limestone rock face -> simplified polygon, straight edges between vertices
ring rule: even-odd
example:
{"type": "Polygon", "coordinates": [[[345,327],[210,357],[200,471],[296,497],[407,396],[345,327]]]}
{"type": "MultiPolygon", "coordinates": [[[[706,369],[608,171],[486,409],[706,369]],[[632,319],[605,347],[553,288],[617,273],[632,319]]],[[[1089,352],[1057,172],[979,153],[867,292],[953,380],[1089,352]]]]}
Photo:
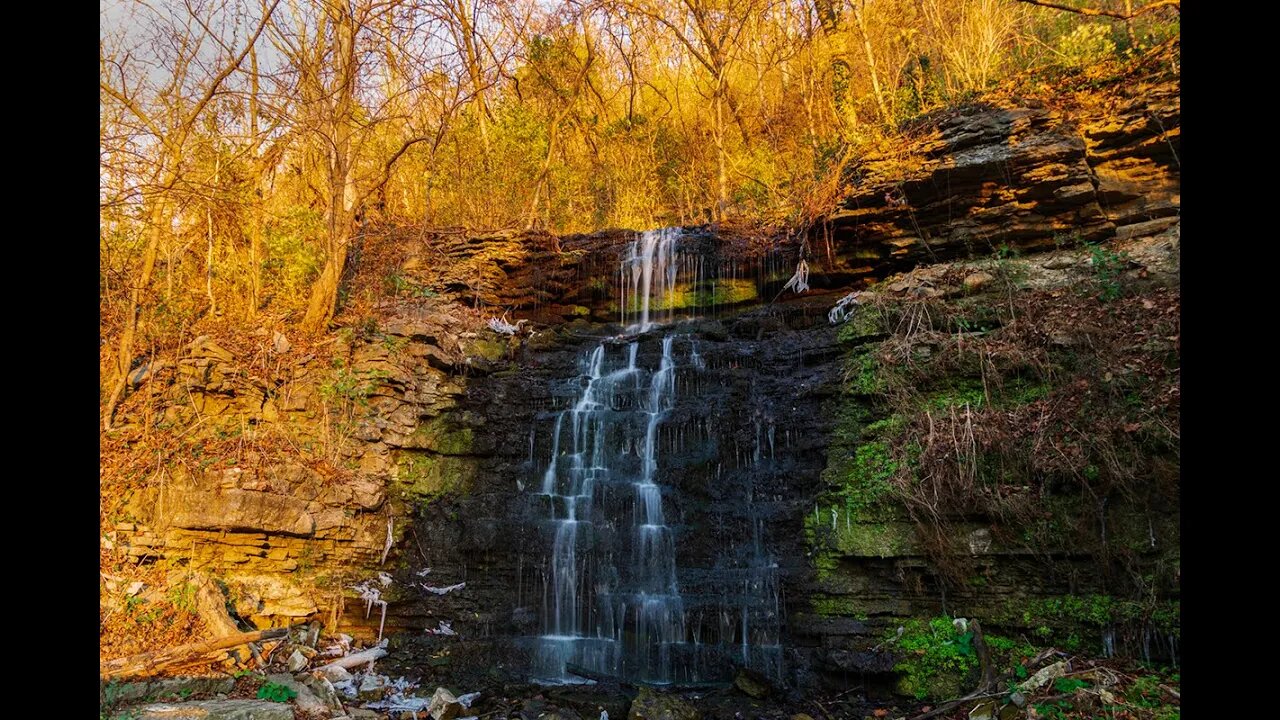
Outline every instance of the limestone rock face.
{"type": "Polygon", "coordinates": [[[869,158],[850,169],[848,194],[828,219],[829,235],[811,238],[814,246],[824,248],[813,271],[844,279],[882,275],[894,269],[964,257],[988,257],[1002,250],[1031,251],[1131,234],[1131,226],[1155,222],[1159,227],[1143,226],[1142,231],[1153,232],[1175,223],[1180,209],[1180,85],[1175,81],[1133,83],[1096,105],[1063,110],[1036,105],[1000,107],[979,103],[922,119],[917,125],[925,128],[917,142],[891,156],[869,158]]]}

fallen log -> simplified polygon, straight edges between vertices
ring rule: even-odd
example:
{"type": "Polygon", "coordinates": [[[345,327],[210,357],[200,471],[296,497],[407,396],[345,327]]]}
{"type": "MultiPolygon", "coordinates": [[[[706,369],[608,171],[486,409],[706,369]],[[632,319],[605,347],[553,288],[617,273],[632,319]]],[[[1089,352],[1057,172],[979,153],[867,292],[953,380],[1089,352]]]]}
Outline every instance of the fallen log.
{"type": "MultiPolygon", "coordinates": [[[[631,689],[638,687],[635,683],[613,676],[591,670],[583,666],[572,663],[566,663],[565,669],[568,673],[597,683],[598,685],[631,689]]],[[[707,681],[705,682],[675,683],[661,686],[657,688],[657,692],[668,693],[674,693],[695,691],[723,690],[733,687],[733,682],[707,681]]]]}
{"type": "Polygon", "coordinates": [[[330,668],[340,668],[348,670],[367,664],[387,655],[389,653],[384,646],[380,645],[339,658],[317,669],[317,672],[330,668]]]}
{"type": "Polygon", "coordinates": [[[593,681],[598,684],[628,687],[632,687],[633,684],[620,680],[618,677],[597,672],[573,663],[565,663],[565,672],[585,679],[593,681]]]}
{"type": "Polygon", "coordinates": [[[155,676],[167,669],[192,663],[209,654],[263,640],[285,637],[293,627],[281,627],[227,636],[180,646],[166,650],[147,652],[100,663],[100,676],[106,680],[155,676]]]}

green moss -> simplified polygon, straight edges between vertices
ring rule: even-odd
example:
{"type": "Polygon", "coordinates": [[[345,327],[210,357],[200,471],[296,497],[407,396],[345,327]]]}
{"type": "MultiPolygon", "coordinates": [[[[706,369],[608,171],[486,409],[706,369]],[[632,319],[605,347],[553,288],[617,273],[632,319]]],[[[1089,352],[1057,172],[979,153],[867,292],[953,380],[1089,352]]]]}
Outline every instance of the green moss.
{"type": "MultiPolygon", "coordinates": [[[[715,305],[733,305],[758,299],[758,288],[753,280],[737,279],[721,279],[714,282],[690,283],[678,284],[670,294],[651,298],[649,302],[650,311],[704,307],[715,305]]],[[[627,306],[628,312],[640,311],[642,300],[638,297],[630,297],[627,306]]]]}
{"type": "Polygon", "coordinates": [[[856,354],[851,358],[846,373],[848,391],[853,394],[866,396],[879,394],[886,390],[887,386],[880,372],[879,364],[873,354],[864,352],[856,354]]]}
{"type": "Polygon", "coordinates": [[[915,526],[907,522],[851,522],[846,525],[838,523],[834,536],[834,545],[842,554],[853,557],[895,557],[920,553],[916,537],[915,526]]]}
{"type": "Polygon", "coordinates": [[[870,306],[858,306],[853,313],[840,327],[837,333],[838,340],[843,343],[853,345],[858,345],[885,334],[881,313],[877,308],[870,306]]]}
{"type": "Polygon", "coordinates": [[[1098,629],[1121,625],[1148,624],[1167,632],[1178,632],[1180,624],[1180,604],[1177,600],[1152,603],[1147,603],[1097,594],[1082,596],[1066,595],[1024,602],[1018,619],[1026,626],[1054,626],[1060,628],[1081,626],[1098,629]]]}
{"type": "Polygon", "coordinates": [[[473,430],[467,427],[459,428],[454,425],[444,416],[438,416],[417,427],[411,437],[407,447],[424,449],[446,455],[464,455],[471,451],[473,440],[473,430]]]}
{"type": "Polygon", "coordinates": [[[1024,381],[1006,385],[1002,401],[1006,406],[1025,405],[1047,396],[1052,391],[1053,387],[1050,383],[1024,381]]]}
{"type": "Polygon", "coordinates": [[[898,691],[921,700],[946,698],[959,696],[978,667],[978,658],[972,642],[973,632],[957,627],[951,617],[941,616],[925,620],[917,618],[907,620],[900,635],[894,630],[886,632],[885,644],[895,649],[899,658],[893,669],[901,674],[897,687],[898,691]]]}
{"type": "Polygon", "coordinates": [[[811,598],[811,605],[813,612],[819,615],[831,617],[838,616],[851,616],[855,614],[852,600],[845,596],[816,595],[811,598]]]}
{"type": "MultiPolygon", "coordinates": [[[[974,633],[967,622],[958,624],[949,615],[930,618],[912,618],[903,623],[901,635],[895,630],[886,632],[884,644],[896,652],[898,658],[894,670],[902,674],[897,685],[898,692],[923,700],[956,697],[971,686],[980,664],[974,644],[974,633]]],[[[987,632],[984,636],[995,667],[1010,667],[1024,662],[1036,654],[1036,648],[1026,641],[1017,641],[987,632]]]]}
{"type": "MultiPolygon", "coordinates": [[[[820,581],[829,579],[839,566],[839,561],[835,554],[829,550],[825,550],[814,553],[813,558],[813,562],[817,576],[820,581]]],[[[806,539],[811,546],[815,544],[811,529],[806,522],[806,539]]]]}
{"type": "Polygon", "coordinates": [[[966,405],[974,409],[984,406],[987,402],[986,391],[980,380],[964,379],[959,379],[952,382],[946,388],[924,396],[922,404],[926,409],[944,410],[954,407],[961,408],[966,405]]]}
{"type": "Polygon", "coordinates": [[[865,426],[862,431],[863,435],[869,437],[873,437],[888,440],[893,439],[905,427],[906,421],[901,415],[893,415],[892,416],[878,420],[865,426]]]}
{"type": "Polygon", "coordinates": [[[479,337],[471,339],[464,345],[464,353],[469,356],[480,357],[491,362],[501,361],[507,355],[508,344],[505,338],[501,338],[494,333],[485,333],[493,337],[479,337]]]}
{"type": "Polygon", "coordinates": [[[1139,631],[1149,627],[1180,638],[1180,603],[1176,601],[1143,602],[1097,594],[1082,596],[1065,595],[1032,600],[1010,601],[1005,611],[994,620],[1005,626],[1026,628],[1027,632],[1041,643],[1075,651],[1083,647],[1099,647],[1104,631],[1109,629],[1139,631]]]}
{"type": "Polygon", "coordinates": [[[418,500],[448,494],[464,494],[470,491],[476,468],[474,459],[406,450],[398,453],[396,464],[396,480],[405,495],[411,499],[418,500]]]}
{"type": "Polygon", "coordinates": [[[1048,395],[1052,388],[1051,384],[1015,378],[1004,383],[1003,387],[995,386],[985,386],[980,378],[966,378],[952,378],[940,389],[924,395],[920,403],[922,409],[935,410],[947,410],[952,407],[961,408],[967,404],[973,409],[983,408],[990,403],[996,407],[1009,408],[1025,405],[1048,395]]]}
{"type": "Polygon", "coordinates": [[[889,481],[897,471],[897,462],[893,459],[889,445],[884,441],[873,441],[858,446],[854,456],[850,474],[841,490],[841,495],[846,499],[846,510],[855,515],[867,509],[876,503],[890,491],[889,481]]]}

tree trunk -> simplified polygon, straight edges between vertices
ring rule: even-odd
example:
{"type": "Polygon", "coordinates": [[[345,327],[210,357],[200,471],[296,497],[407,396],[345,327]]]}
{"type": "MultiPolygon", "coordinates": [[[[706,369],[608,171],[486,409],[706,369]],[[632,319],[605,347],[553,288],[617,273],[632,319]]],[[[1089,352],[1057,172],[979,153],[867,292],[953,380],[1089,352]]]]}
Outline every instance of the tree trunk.
{"type": "MultiPolygon", "coordinates": [[[[217,312],[216,299],[213,290],[213,284],[215,249],[215,239],[212,212],[212,200],[206,200],[206,209],[207,250],[206,255],[206,292],[210,305],[209,314],[213,317],[217,312]]],[[[220,178],[220,158],[216,158],[213,182],[213,192],[215,192],[220,178]]]]}
{"type": "Polygon", "coordinates": [[[717,152],[718,168],[718,187],[715,217],[717,221],[723,221],[727,205],[727,183],[726,152],[724,139],[723,96],[723,77],[718,74],[715,95],[715,140],[717,152]]]}
{"type": "Polygon", "coordinates": [[[861,3],[854,3],[854,11],[867,61],[872,82],[874,94],[882,121],[886,124],[890,122],[890,116],[879,79],[875,58],[867,30],[863,9],[861,3]]]}
{"type": "Polygon", "coordinates": [[[355,104],[355,76],[358,70],[355,49],[357,26],[354,18],[345,6],[330,9],[330,19],[334,26],[334,85],[330,94],[334,99],[333,111],[327,123],[327,133],[330,139],[326,208],[327,232],[327,257],[320,276],[312,287],[307,310],[302,323],[303,331],[315,333],[325,331],[335,312],[340,288],[346,267],[347,254],[354,228],[354,209],[356,194],[353,175],[352,139],[355,104]]]}
{"type": "Polygon", "coordinates": [[[149,239],[143,255],[143,263],[130,291],[128,310],[118,347],[112,384],[113,388],[104,410],[103,425],[105,430],[111,429],[115,410],[123,398],[133,358],[137,323],[141,308],[142,294],[150,284],[166,224],[166,208],[162,199],[157,198],[151,212],[149,239]]]}
{"type": "Polygon", "coordinates": [[[263,640],[285,637],[291,628],[273,628],[188,644],[163,651],[150,652],[100,663],[100,674],[103,679],[121,679],[135,677],[152,677],[161,673],[167,668],[183,665],[217,651],[228,649],[263,640]]]}

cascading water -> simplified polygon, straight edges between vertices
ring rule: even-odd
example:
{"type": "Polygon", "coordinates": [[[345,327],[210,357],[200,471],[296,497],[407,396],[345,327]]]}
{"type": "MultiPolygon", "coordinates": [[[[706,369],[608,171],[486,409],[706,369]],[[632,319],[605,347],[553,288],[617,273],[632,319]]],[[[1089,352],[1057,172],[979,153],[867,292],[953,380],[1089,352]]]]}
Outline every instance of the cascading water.
{"type": "MultiPolygon", "coordinates": [[[[535,639],[533,678],[546,683],[582,682],[576,671],[655,684],[694,682],[723,676],[733,664],[756,666],[775,676],[780,672],[776,564],[762,552],[758,522],[753,520],[751,558],[730,561],[720,588],[697,597],[693,627],[678,580],[674,535],[664,512],[663,453],[679,432],[663,434],[663,422],[682,398],[677,373],[701,373],[706,366],[693,340],[669,330],[660,338],[661,356],[643,363],[639,358],[652,356],[654,338],[606,339],[581,356],[570,406],[545,420],[551,422],[550,457],[533,491],[550,546],[545,562],[540,636],[535,639]],[[751,627],[752,618],[763,618],[762,627],[751,627]]],[[[679,255],[680,231],[665,229],[641,233],[626,251],[620,269],[622,322],[630,332],[643,334],[674,315],[678,282],[683,276],[701,282],[701,259],[679,255]]]]}

